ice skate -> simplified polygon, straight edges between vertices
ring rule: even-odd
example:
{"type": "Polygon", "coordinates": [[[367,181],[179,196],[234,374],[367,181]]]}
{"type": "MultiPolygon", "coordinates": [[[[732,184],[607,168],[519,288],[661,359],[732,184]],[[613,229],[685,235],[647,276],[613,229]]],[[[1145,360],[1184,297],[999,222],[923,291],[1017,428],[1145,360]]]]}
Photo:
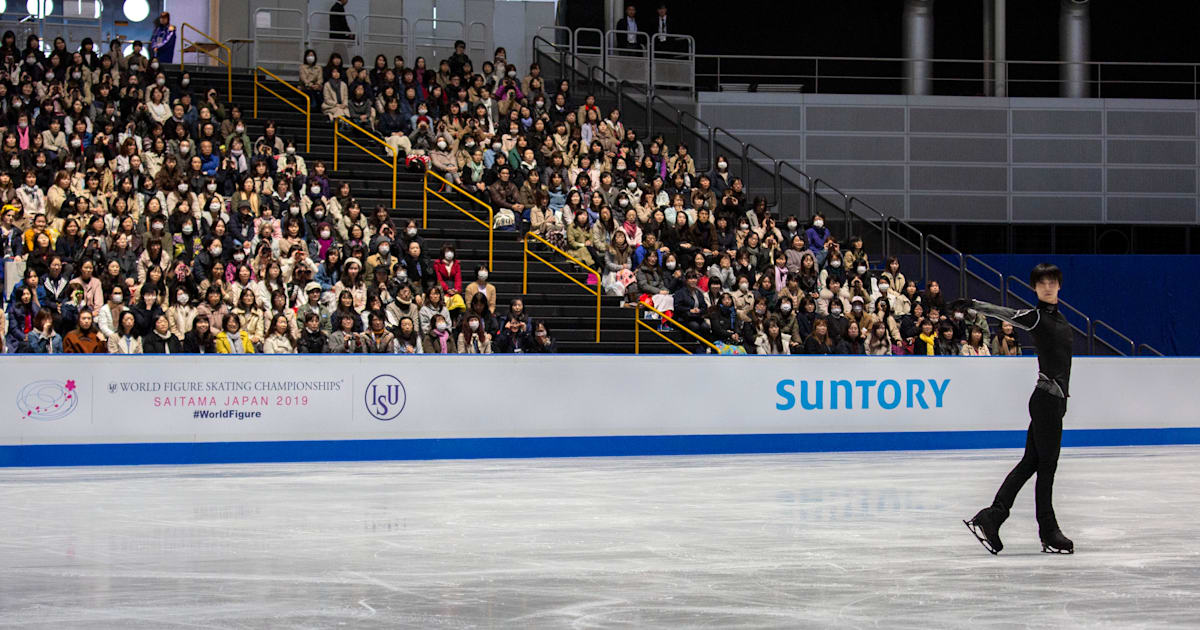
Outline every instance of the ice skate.
{"type": "Polygon", "coordinates": [[[1060,529],[1056,527],[1053,531],[1047,534],[1041,534],[1042,549],[1042,553],[1074,554],[1073,541],[1064,536],[1060,529]]]}
{"type": "Polygon", "coordinates": [[[981,509],[970,521],[963,520],[964,524],[987,550],[994,555],[998,554],[1003,548],[1003,544],[999,536],[999,528],[1003,520],[995,507],[981,509]]]}

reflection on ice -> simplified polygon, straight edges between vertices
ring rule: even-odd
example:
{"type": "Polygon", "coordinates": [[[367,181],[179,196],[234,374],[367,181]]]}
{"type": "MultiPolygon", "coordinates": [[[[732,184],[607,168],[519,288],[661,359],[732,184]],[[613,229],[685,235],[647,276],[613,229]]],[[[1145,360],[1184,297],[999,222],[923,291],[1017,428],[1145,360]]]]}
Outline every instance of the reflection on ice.
{"type": "Polygon", "coordinates": [[[1003,531],[1007,549],[998,557],[989,556],[959,523],[986,503],[1018,454],[1013,451],[320,464],[0,470],[0,627],[45,628],[285,627],[558,628],[640,627],[795,628],[801,627],[1194,626],[1200,569],[1190,524],[1200,510],[1198,448],[1067,449],[1055,485],[1059,520],[1079,550],[1073,557],[1040,554],[1029,486],[1003,531]]]}

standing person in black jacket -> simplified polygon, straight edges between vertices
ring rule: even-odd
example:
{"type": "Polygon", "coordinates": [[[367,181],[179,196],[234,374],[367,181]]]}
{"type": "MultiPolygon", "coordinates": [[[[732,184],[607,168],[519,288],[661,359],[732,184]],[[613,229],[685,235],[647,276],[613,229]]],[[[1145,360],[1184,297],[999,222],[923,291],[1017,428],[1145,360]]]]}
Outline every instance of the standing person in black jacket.
{"type": "Polygon", "coordinates": [[[329,39],[337,39],[352,40],[356,37],[348,25],[348,21],[345,15],[345,6],[349,0],[336,0],[329,10],[329,39]]]}
{"type": "Polygon", "coordinates": [[[1044,553],[1073,553],[1073,542],[1061,533],[1052,504],[1053,483],[1061,447],[1062,421],[1066,411],[1072,355],[1073,331],[1058,307],[1062,276],[1060,269],[1052,264],[1041,263],[1032,270],[1030,280],[1038,296],[1037,308],[1022,310],[1010,309],[975,300],[969,305],[985,315],[1000,319],[1030,333],[1037,351],[1039,372],[1037,382],[1028,404],[1031,419],[1023,458],[1008,475],[998,491],[991,506],[980,511],[972,520],[964,522],[991,553],[996,554],[1004,547],[997,532],[1007,517],[1018,493],[1026,481],[1036,473],[1036,515],[1044,553]]]}

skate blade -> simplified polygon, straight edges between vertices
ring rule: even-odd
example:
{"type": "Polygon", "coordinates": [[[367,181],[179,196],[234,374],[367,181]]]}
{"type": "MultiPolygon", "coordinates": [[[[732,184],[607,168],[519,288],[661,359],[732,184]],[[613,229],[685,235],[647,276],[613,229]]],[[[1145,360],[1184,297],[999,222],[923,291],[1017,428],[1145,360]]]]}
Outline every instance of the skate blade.
{"type": "Polygon", "coordinates": [[[984,536],[981,536],[972,523],[963,519],[963,523],[976,539],[980,542],[983,547],[993,555],[998,555],[999,551],[993,548],[984,536]]]}
{"type": "Polygon", "coordinates": [[[1069,555],[1073,555],[1075,549],[1059,549],[1043,544],[1042,547],[1042,553],[1053,554],[1069,555]]]}

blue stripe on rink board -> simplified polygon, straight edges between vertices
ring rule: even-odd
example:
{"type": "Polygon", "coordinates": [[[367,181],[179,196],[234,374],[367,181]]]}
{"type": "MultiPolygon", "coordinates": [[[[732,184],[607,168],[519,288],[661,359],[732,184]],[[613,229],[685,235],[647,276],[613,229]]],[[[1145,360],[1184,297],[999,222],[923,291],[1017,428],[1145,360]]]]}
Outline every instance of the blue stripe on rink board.
{"type": "MultiPolygon", "coordinates": [[[[652,436],[610,436],[294,441],[20,445],[0,446],[0,466],[144,465],[324,461],[355,461],[607,456],[684,455],[760,453],[1023,448],[1026,431],[947,431],[935,432],[828,433],[652,436]]],[[[1081,429],[1064,431],[1064,447],[1200,444],[1200,427],[1151,429],[1081,429]]]]}

